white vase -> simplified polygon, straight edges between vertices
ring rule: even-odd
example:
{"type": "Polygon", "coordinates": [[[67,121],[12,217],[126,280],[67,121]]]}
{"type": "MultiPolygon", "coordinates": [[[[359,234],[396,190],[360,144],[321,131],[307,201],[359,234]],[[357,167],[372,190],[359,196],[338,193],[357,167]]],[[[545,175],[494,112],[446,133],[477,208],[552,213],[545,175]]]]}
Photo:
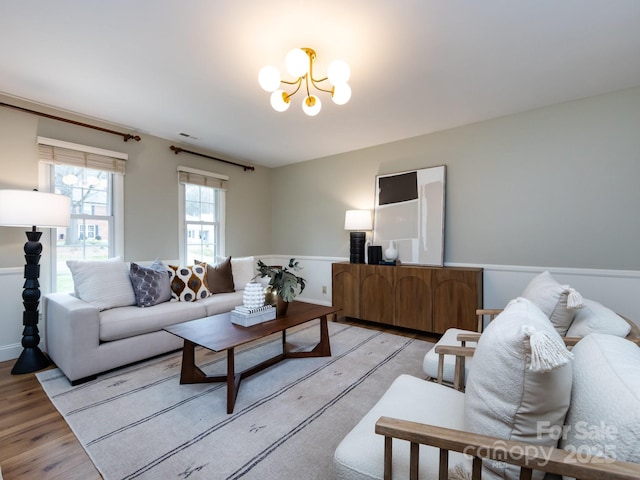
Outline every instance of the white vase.
{"type": "Polygon", "coordinates": [[[243,295],[243,303],[246,308],[252,309],[262,307],[265,303],[265,291],[264,287],[260,284],[256,282],[253,282],[246,284],[243,295]]]}
{"type": "Polygon", "coordinates": [[[392,240],[389,243],[389,247],[385,250],[384,254],[386,262],[387,261],[393,261],[397,260],[399,253],[397,248],[396,241],[392,240]]]}

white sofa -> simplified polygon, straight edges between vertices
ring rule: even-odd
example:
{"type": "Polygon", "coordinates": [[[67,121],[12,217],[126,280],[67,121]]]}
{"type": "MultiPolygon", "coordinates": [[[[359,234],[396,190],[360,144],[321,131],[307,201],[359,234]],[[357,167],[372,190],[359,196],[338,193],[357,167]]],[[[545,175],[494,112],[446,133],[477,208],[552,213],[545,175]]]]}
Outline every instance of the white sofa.
{"type": "Polygon", "coordinates": [[[183,341],[178,337],[162,330],[165,326],[226,312],[242,304],[243,291],[217,294],[195,302],[166,302],[147,308],[132,306],[119,307],[102,311],[96,307],[68,293],[56,293],[45,296],[46,346],[48,355],[73,384],[77,384],[102,372],[157,355],[181,348],[183,341]]]}
{"type": "MultiPolygon", "coordinates": [[[[393,439],[392,478],[410,478],[410,443],[397,438],[409,438],[419,444],[419,478],[425,480],[438,479],[439,453],[435,439],[443,433],[420,429],[426,425],[453,429],[453,437],[463,444],[462,451],[468,452],[463,443],[474,441],[472,433],[490,436],[482,439],[486,446],[477,450],[490,456],[491,448],[504,446],[506,441],[521,442],[521,445],[555,447],[561,463],[583,466],[587,462],[587,468],[631,468],[631,478],[640,478],[640,465],[614,465],[613,461],[640,463],[640,377],[640,347],[627,339],[607,334],[591,333],[580,340],[572,350],[557,350],[562,340],[542,313],[536,313],[529,300],[519,298],[491,323],[478,342],[465,393],[437,383],[405,375],[399,376],[377,403],[340,443],[334,454],[335,477],[340,480],[361,480],[382,479],[385,467],[385,437],[375,432],[389,424],[387,417],[415,423],[407,435],[398,435],[393,439]],[[589,455],[605,456],[605,460],[591,461],[589,455]],[[540,343],[548,345],[540,349],[540,343]]],[[[506,461],[493,462],[485,460],[482,479],[518,478],[518,467],[508,467],[506,461]]],[[[449,456],[449,478],[470,478],[470,458],[452,452],[449,456]]],[[[549,471],[559,473],[557,466],[543,461],[542,465],[549,471]]],[[[521,457],[530,450],[522,447],[513,451],[521,457]]],[[[447,449],[453,449],[454,442],[446,441],[447,449]]],[[[546,455],[548,451],[537,450],[537,454],[546,455]]],[[[533,478],[543,478],[539,471],[533,478]]],[[[506,457],[498,452],[501,461],[506,457]]]]}
{"type": "Polygon", "coordinates": [[[43,303],[46,326],[46,350],[51,359],[73,384],[87,380],[102,372],[180,348],[183,343],[182,339],[162,330],[166,326],[230,311],[243,303],[243,287],[253,278],[255,266],[254,257],[245,257],[231,260],[234,273],[231,287],[227,293],[216,293],[194,301],[169,301],[165,299],[159,303],[142,308],[136,305],[136,297],[132,300],[133,288],[129,279],[129,263],[124,268],[118,263],[119,259],[96,263],[99,274],[91,269],[88,279],[74,274],[75,294],[57,293],[46,295],[43,303]],[[86,282],[94,282],[91,288],[85,288],[86,282]],[[113,275],[105,274],[106,270],[112,271],[113,275]],[[83,281],[83,285],[78,285],[78,281],[83,281]]]}

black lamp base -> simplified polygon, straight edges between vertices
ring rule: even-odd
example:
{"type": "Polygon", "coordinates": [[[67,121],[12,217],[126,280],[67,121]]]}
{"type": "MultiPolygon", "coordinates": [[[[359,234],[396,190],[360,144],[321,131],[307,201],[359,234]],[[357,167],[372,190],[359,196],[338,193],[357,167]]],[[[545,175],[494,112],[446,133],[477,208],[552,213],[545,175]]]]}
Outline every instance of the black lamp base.
{"type": "Polygon", "coordinates": [[[50,361],[39,348],[40,338],[38,327],[38,320],[39,314],[38,307],[41,294],[38,281],[40,268],[39,263],[42,246],[40,239],[41,234],[34,225],[32,231],[25,232],[28,239],[24,247],[26,264],[24,268],[24,275],[25,281],[22,296],[24,307],[22,341],[23,350],[12,370],[11,374],[21,374],[34,372],[50,365],[50,361]]]}
{"type": "Polygon", "coordinates": [[[365,247],[366,233],[362,232],[352,231],[350,234],[350,263],[365,263],[365,247]]]}
{"type": "Polygon", "coordinates": [[[17,360],[11,371],[11,374],[23,374],[35,372],[43,369],[52,364],[51,362],[41,350],[37,347],[31,347],[25,348],[17,360]]]}

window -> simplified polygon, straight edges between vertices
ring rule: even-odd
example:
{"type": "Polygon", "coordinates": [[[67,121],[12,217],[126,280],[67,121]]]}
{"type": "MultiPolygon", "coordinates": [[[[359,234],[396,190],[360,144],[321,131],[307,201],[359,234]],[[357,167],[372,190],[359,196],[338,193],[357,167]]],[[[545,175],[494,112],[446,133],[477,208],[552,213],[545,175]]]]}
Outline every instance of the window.
{"type": "Polygon", "coordinates": [[[225,209],[225,194],[228,177],[185,167],[178,167],[181,192],[180,219],[182,232],[180,249],[181,253],[181,260],[187,264],[193,264],[195,260],[214,263],[217,257],[224,255],[225,209]]]}
{"type": "Polygon", "coordinates": [[[71,197],[71,215],[69,227],[56,229],[52,234],[50,251],[52,255],[51,280],[52,291],[67,292],[73,291],[73,283],[70,271],[66,264],[66,260],[103,260],[122,254],[123,236],[122,194],[123,188],[124,160],[105,155],[127,156],[116,152],[111,152],[39,137],[40,160],[45,164],[47,190],[71,197]]]}

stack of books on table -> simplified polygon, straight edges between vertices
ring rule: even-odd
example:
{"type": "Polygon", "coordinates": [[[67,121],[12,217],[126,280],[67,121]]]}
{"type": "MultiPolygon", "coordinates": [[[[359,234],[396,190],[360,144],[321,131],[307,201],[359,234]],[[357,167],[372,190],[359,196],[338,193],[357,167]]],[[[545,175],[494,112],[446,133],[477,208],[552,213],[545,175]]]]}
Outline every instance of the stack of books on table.
{"type": "Polygon", "coordinates": [[[267,321],[272,320],[276,318],[276,310],[274,306],[270,305],[265,305],[265,306],[254,308],[248,308],[240,305],[231,311],[231,322],[246,327],[267,321]]]}

